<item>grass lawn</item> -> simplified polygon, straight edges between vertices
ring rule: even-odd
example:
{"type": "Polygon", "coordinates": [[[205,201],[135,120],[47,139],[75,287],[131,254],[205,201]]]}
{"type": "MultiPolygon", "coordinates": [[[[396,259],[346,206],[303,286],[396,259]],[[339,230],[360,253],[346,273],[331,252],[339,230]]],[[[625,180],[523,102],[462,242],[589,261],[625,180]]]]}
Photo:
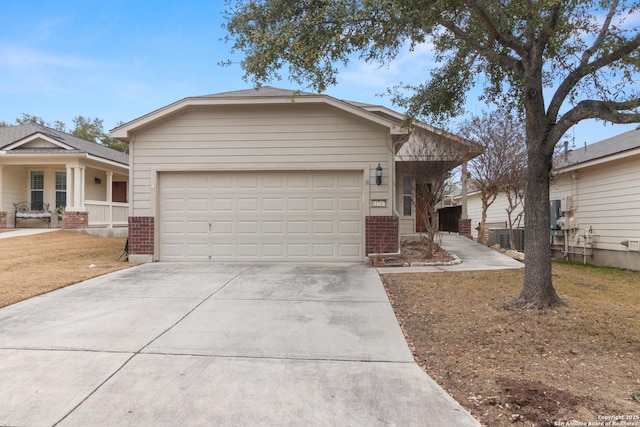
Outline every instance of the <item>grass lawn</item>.
{"type": "Polygon", "coordinates": [[[630,417],[627,421],[640,425],[640,403],[631,396],[640,389],[640,273],[566,263],[553,263],[554,286],[569,307],[548,311],[510,311],[504,306],[518,295],[523,282],[523,270],[452,273],[388,274],[383,279],[397,317],[417,361],[425,371],[486,426],[553,426],[573,420],[584,423],[603,421],[599,416],[621,415],[630,417]]]}
{"type": "Polygon", "coordinates": [[[132,264],[115,260],[123,252],[126,238],[106,238],[65,231],[57,231],[38,235],[0,239],[0,308],[37,295],[107,273],[132,266],[132,264]]]}

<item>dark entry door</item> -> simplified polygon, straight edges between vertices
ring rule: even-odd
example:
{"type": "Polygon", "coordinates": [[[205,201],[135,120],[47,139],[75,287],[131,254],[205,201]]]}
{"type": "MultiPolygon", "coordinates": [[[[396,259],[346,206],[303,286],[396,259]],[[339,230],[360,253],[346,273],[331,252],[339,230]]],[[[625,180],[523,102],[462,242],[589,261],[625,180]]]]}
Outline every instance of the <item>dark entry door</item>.
{"type": "Polygon", "coordinates": [[[125,203],[127,202],[127,182],[115,182],[115,180],[112,184],[112,202],[125,203]]]}

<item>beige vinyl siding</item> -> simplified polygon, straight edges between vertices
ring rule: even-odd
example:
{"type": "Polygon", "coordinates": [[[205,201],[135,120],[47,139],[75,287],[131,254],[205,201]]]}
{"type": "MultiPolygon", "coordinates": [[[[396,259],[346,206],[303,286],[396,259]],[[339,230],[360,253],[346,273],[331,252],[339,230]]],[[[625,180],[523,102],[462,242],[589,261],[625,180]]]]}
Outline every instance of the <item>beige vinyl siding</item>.
{"type": "Polygon", "coordinates": [[[626,247],[619,243],[624,240],[640,238],[640,167],[640,155],[580,169],[575,172],[569,172],[558,175],[551,186],[551,199],[559,199],[570,195],[572,199],[573,214],[579,226],[579,231],[587,230],[591,227],[593,232],[600,235],[594,247],[600,249],[619,251],[626,251],[626,247]]]}
{"type": "Polygon", "coordinates": [[[102,201],[106,201],[106,184],[107,186],[106,173],[103,171],[97,170],[92,168],[87,168],[85,172],[85,200],[102,201]],[[101,180],[101,184],[96,184],[95,181],[96,176],[101,180]]]}
{"type": "MultiPolygon", "coordinates": [[[[391,147],[388,129],[348,114],[329,106],[293,104],[258,106],[217,106],[193,108],[134,136],[132,147],[136,157],[132,166],[132,216],[156,216],[157,173],[164,171],[324,170],[364,170],[364,179],[370,180],[365,191],[373,199],[387,199],[387,209],[375,209],[371,215],[391,215],[391,147]],[[375,169],[379,162],[383,168],[383,185],[375,186],[375,169]]],[[[364,206],[367,211],[371,202],[365,200],[364,206]]]]}
{"type": "MultiPolygon", "coordinates": [[[[508,228],[508,219],[506,209],[509,205],[507,197],[503,192],[497,195],[496,199],[489,207],[487,211],[487,223],[505,222],[508,228]]],[[[482,218],[482,203],[479,192],[474,194],[469,195],[467,201],[467,210],[468,216],[471,220],[472,235],[476,240],[478,236],[478,232],[477,228],[482,218]]],[[[512,214],[512,220],[522,211],[523,207],[519,206],[512,214]]],[[[523,217],[519,224],[522,227],[524,227],[524,217],[523,217]]],[[[518,227],[518,223],[514,223],[514,227],[518,227]]]]}
{"type": "Polygon", "coordinates": [[[13,204],[20,201],[26,200],[28,190],[26,176],[27,178],[27,169],[23,166],[2,166],[2,205],[0,209],[8,213],[8,227],[14,227],[14,216],[15,208],[13,204]]]}

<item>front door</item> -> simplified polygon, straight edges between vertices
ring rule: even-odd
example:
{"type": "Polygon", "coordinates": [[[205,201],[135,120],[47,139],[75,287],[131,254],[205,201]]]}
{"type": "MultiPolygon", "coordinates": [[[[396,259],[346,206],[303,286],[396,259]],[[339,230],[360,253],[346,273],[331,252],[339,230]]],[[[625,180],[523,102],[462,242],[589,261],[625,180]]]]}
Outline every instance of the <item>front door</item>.
{"type": "Polygon", "coordinates": [[[127,182],[118,182],[114,181],[112,184],[112,202],[125,203],[127,202],[127,182]]]}
{"type": "Polygon", "coordinates": [[[422,183],[416,183],[416,195],[415,193],[416,201],[416,232],[421,233],[427,232],[425,217],[426,211],[426,198],[427,200],[431,189],[431,185],[422,183]]]}

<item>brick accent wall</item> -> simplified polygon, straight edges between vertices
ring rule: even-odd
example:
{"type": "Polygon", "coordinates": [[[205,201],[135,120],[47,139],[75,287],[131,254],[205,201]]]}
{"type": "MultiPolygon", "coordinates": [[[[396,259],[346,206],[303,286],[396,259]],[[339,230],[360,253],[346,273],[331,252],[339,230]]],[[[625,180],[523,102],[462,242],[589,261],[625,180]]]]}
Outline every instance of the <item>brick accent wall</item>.
{"type": "Polygon", "coordinates": [[[458,231],[459,235],[460,235],[473,239],[472,233],[471,230],[471,219],[459,219],[458,222],[458,231]]]}
{"type": "Polygon", "coordinates": [[[138,255],[154,255],[154,217],[128,217],[128,235],[129,247],[128,245],[129,254],[138,255]]]}
{"type": "Polygon", "coordinates": [[[0,229],[5,229],[7,228],[8,218],[8,212],[0,211],[0,229]]]}
{"type": "Polygon", "coordinates": [[[88,229],[88,212],[81,212],[65,211],[62,215],[62,229],[88,229]]]}
{"type": "Polygon", "coordinates": [[[391,216],[366,216],[366,254],[385,253],[392,253],[398,251],[398,243],[399,221],[397,217],[391,216]]]}

